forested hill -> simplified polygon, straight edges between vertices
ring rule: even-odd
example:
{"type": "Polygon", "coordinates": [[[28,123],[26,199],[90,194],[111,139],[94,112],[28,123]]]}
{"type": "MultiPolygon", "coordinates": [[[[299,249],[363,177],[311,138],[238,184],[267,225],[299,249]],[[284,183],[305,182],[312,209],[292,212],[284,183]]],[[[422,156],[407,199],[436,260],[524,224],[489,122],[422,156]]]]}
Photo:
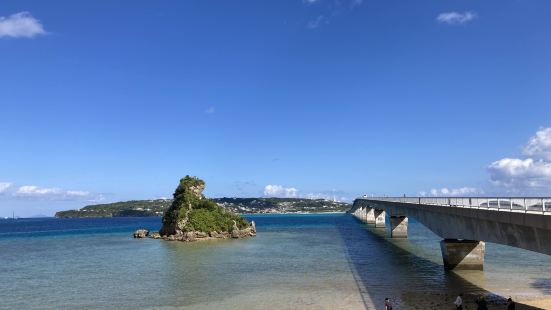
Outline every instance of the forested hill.
{"type": "MultiPolygon", "coordinates": [[[[320,199],[284,198],[224,198],[211,199],[219,205],[230,211],[237,213],[251,214],[258,213],[307,213],[330,212],[344,212],[351,208],[351,204],[320,199]]],[[[115,217],[138,216],[162,216],[164,211],[171,205],[173,199],[158,199],[154,200],[136,200],[104,204],[90,205],[77,210],[60,211],[55,214],[55,217],[62,218],[89,217],[115,217]]]]}

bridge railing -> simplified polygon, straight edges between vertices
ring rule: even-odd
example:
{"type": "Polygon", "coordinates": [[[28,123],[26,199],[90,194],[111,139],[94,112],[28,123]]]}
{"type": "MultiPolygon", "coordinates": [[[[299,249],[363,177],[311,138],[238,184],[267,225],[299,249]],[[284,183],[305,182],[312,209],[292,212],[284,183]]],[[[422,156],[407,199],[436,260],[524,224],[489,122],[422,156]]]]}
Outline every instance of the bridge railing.
{"type": "Polygon", "coordinates": [[[487,197],[364,197],[358,199],[406,203],[430,205],[435,205],[453,207],[473,208],[484,209],[494,209],[500,211],[520,212],[531,213],[551,214],[551,197],[513,197],[505,198],[501,197],[497,198],[487,197]]]}

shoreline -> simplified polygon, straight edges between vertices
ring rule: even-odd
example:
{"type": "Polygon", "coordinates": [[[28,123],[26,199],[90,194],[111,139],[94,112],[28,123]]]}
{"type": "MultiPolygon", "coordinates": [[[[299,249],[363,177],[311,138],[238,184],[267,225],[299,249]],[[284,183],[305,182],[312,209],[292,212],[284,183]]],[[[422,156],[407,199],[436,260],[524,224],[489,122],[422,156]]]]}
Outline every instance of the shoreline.
{"type": "MultiPolygon", "coordinates": [[[[444,293],[432,293],[404,292],[393,305],[398,308],[415,309],[451,309],[454,305],[453,303],[457,296],[444,293]]],[[[547,295],[543,294],[539,296],[524,297],[520,296],[510,296],[516,304],[516,309],[551,309],[551,298],[547,295]]],[[[493,295],[490,291],[485,296],[489,310],[505,309],[508,296],[493,295]]],[[[476,300],[483,295],[470,294],[466,294],[463,298],[464,309],[477,309],[476,300]]]]}

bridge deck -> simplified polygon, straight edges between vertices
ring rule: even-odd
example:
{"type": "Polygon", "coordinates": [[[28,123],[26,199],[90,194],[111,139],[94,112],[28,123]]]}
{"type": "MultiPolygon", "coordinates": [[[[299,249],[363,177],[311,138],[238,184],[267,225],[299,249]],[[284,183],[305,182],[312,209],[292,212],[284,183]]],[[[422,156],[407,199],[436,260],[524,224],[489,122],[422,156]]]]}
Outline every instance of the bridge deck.
{"type": "Polygon", "coordinates": [[[503,198],[481,197],[369,197],[365,196],[357,198],[360,200],[366,200],[402,203],[411,204],[428,205],[432,205],[463,208],[488,209],[492,210],[512,212],[530,213],[551,215],[551,198],[547,197],[513,197],[503,198]]]}

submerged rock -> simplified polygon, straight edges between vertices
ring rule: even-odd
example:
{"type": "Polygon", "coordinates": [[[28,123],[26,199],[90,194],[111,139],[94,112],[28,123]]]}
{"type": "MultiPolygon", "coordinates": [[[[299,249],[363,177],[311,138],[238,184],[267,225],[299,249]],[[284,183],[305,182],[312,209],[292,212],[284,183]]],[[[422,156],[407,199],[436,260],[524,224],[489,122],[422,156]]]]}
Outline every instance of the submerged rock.
{"type": "Polygon", "coordinates": [[[154,239],[159,239],[161,238],[161,234],[160,236],[159,232],[155,232],[151,234],[150,237],[154,239]]]}

